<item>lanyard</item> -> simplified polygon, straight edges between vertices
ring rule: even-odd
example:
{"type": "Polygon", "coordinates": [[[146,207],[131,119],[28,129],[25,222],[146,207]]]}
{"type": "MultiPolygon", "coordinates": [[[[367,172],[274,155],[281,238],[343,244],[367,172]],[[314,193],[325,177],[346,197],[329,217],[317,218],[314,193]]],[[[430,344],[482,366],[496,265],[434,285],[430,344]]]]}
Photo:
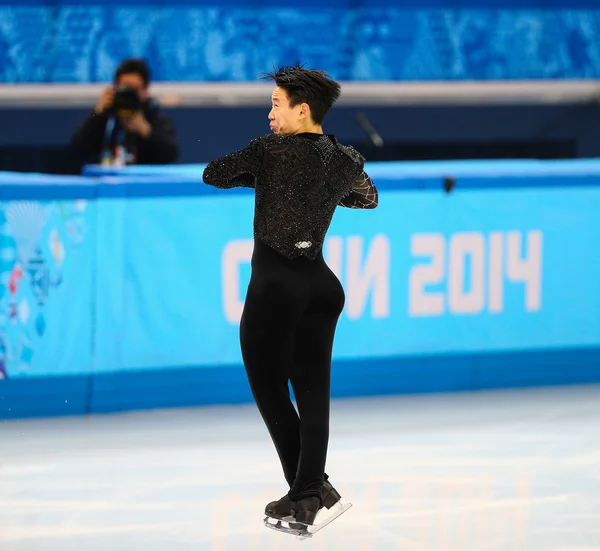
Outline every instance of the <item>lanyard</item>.
{"type": "Polygon", "coordinates": [[[115,128],[116,120],[114,116],[110,116],[108,120],[105,129],[104,141],[106,146],[106,148],[110,149],[111,143],[111,138],[114,128],[115,128]]]}
{"type": "MultiPolygon", "coordinates": [[[[113,159],[113,147],[112,138],[116,125],[116,117],[111,115],[106,124],[104,136],[104,144],[105,144],[102,157],[102,163],[111,164],[113,159]]],[[[120,146],[124,147],[124,138],[126,134],[125,129],[120,128],[115,138],[115,147],[119,148],[120,146]]]]}

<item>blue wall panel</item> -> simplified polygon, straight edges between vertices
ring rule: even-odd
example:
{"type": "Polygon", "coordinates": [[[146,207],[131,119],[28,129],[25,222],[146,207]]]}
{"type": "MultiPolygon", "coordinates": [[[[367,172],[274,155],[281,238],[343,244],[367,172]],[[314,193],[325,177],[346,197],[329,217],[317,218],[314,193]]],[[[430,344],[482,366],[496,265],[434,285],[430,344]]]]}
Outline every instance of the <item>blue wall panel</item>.
{"type": "MultiPolygon", "coordinates": [[[[539,161],[369,164],[367,168],[380,188],[380,207],[372,211],[337,210],[324,250],[326,259],[343,283],[347,298],[334,345],[333,396],[346,396],[600,382],[600,265],[596,251],[600,238],[600,162],[593,160],[550,162],[539,161]],[[443,177],[456,177],[456,188],[450,193],[443,192],[443,177]]],[[[90,167],[95,177],[70,178],[0,174],[0,417],[95,412],[137,408],[245,402],[251,400],[239,349],[239,320],[250,273],[253,199],[251,190],[215,190],[200,183],[201,166],[129,167],[109,176],[90,167]]]]}

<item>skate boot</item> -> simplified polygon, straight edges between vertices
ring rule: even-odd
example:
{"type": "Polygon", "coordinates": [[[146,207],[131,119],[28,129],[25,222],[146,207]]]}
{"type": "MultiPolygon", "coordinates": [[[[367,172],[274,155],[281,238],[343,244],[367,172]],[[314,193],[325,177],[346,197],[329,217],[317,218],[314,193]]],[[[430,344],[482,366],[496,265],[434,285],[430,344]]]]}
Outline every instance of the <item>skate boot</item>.
{"type": "Polygon", "coordinates": [[[329,481],[325,481],[322,488],[321,497],[321,507],[325,507],[329,510],[341,500],[341,496],[329,481]]]}
{"type": "MultiPolygon", "coordinates": [[[[318,510],[324,508],[330,509],[341,500],[341,496],[329,481],[325,481],[322,488],[321,495],[321,502],[318,510]]],[[[291,509],[291,500],[287,494],[280,499],[269,503],[265,509],[265,514],[270,517],[282,519],[283,518],[282,514],[291,509]]]]}
{"type": "Polygon", "coordinates": [[[351,503],[342,504],[340,494],[327,482],[320,497],[309,497],[294,502],[287,495],[277,501],[269,503],[265,509],[266,516],[264,520],[265,526],[271,529],[293,535],[302,540],[311,537],[345,512],[351,507],[351,503]],[[315,522],[317,515],[324,507],[333,511],[329,516],[318,523],[315,522]]]}
{"type": "Polygon", "coordinates": [[[311,537],[307,527],[312,526],[321,507],[321,501],[320,497],[308,497],[295,502],[288,498],[283,498],[277,502],[277,506],[266,510],[265,525],[270,528],[286,532],[301,537],[311,537]],[[286,527],[281,523],[286,522],[286,527]],[[276,523],[272,523],[275,519],[276,523]]]}

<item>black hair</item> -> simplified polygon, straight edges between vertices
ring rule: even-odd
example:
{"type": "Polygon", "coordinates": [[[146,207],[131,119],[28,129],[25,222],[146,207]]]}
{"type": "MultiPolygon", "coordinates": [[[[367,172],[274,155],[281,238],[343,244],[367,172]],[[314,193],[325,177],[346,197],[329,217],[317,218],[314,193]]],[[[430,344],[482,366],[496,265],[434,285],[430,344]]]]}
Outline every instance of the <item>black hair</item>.
{"type": "Polygon", "coordinates": [[[122,75],[129,74],[137,74],[143,79],[145,86],[148,86],[150,81],[150,71],[148,66],[144,60],[140,58],[128,58],[121,62],[116,71],[115,80],[116,82],[122,75]]]}
{"type": "Polygon", "coordinates": [[[339,97],[341,93],[341,86],[327,75],[326,71],[311,69],[305,69],[298,62],[292,66],[282,66],[272,72],[263,74],[260,78],[273,80],[279,88],[285,89],[292,107],[302,103],[307,103],[310,108],[312,119],[317,124],[322,124],[326,114],[339,97]]]}

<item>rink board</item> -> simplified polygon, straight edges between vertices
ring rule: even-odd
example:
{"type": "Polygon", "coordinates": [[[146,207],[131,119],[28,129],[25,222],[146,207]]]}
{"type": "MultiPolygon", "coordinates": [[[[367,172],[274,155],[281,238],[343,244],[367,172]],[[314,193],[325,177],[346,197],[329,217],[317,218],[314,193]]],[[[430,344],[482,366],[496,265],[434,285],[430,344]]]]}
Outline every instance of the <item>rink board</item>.
{"type": "MultiPolygon", "coordinates": [[[[380,207],[372,211],[337,210],[324,250],[326,258],[345,286],[346,300],[335,341],[332,392],[335,397],[600,382],[600,265],[597,250],[600,239],[600,161],[582,160],[378,164],[368,167],[380,189],[380,207]],[[449,193],[443,187],[450,177],[453,188],[449,193]]],[[[216,191],[198,181],[203,166],[137,167],[108,175],[88,169],[88,177],[71,178],[1,173],[0,248],[0,359],[5,378],[0,381],[0,414],[2,418],[247,402],[252,400],[239,352],[239,320],[248,279],[252,240],[253,199],[251,190],[216,191]]]]}

